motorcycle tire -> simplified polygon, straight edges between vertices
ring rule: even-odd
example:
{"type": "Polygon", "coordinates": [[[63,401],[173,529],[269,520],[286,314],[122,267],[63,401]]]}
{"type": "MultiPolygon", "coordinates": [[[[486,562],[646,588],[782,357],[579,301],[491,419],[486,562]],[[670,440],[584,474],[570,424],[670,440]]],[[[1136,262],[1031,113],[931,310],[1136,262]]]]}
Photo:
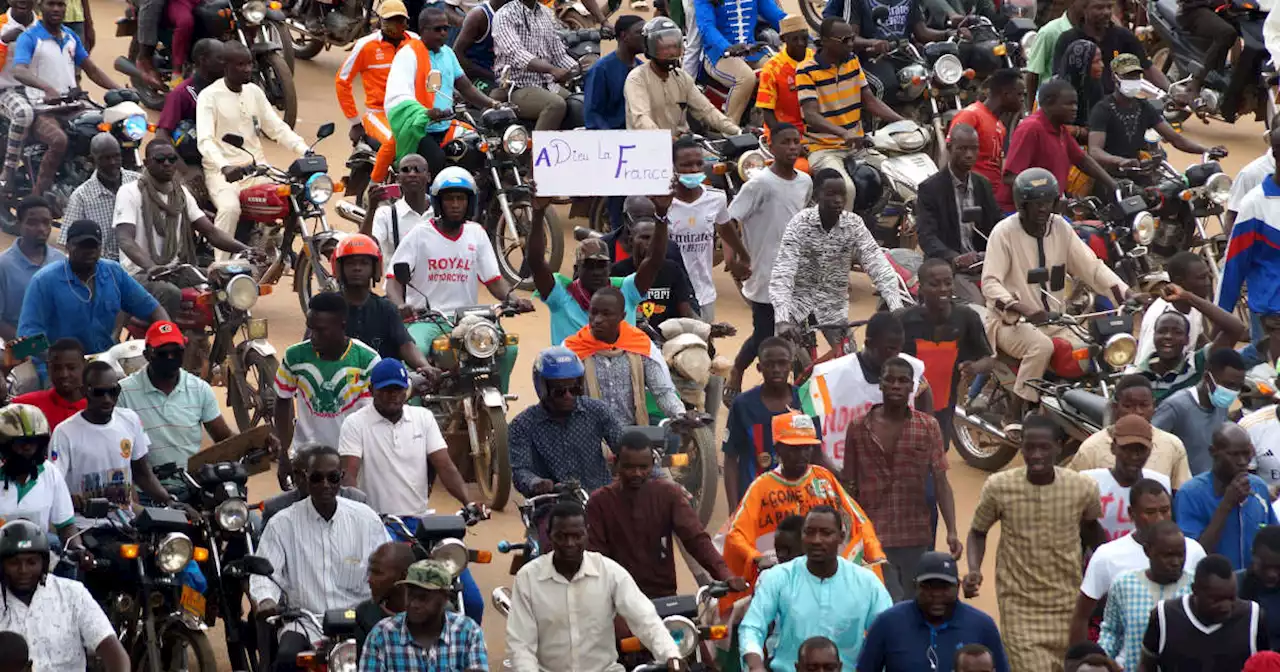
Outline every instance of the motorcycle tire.
{"type": "Polygon", "coordinates": [[[700,427],[683,438],[681,450],[689,459],[687,466],[680,468],[672,467],[672,478],[694,497],[693,505],[703,525],[707,526],[715,510],[718,488],[719,470],[714,443],[714,429],[710,427],[700,427]]]}
{"type": "MultiPolygon", "coordinates": [[[[530,229],[531,206],[512,204],[511,211],[516,219],[515,228],[518,239],[513,241],[506,240],[506,223],[500,208],[491,206],[489,217],[492,224],[489,228],[491,243],[497,257],[502,276],[516,288],[524,290],[533,290],[532,274],[525,278],[523,274],[528,272],[523,261],[523,255],[530,229]],[[512,260],[511,255],[518,253],[518,260],[512,260]]],[[[546,227],[549,252],[548,263],[553,270],[560,268],[564,254],[564,231],[558,212],[553,208],[548,208],[545,214],[544,223],[546,227]]]]}
{"type": "Polygon", "coordinates": [[[292,128],[297,121],[298,99],[292,72],[281,53],[274,52],[266,55],[260,62],[259,82],[269,101],[280,113],[285,123],[292,128]]]}
{"type": "MultiPolygon", "coordinates": [[[[991,473],[998,471],[1012,461],[1019,451],[1019,446],[1015,443],[993,436],[957,417],[952,422],[953,441],[960,456],[970,466],[991,473]]],[[[1000,390],[995,374],[991,374],[977,396],[990,398],[995,394],[1012,395],[1011,390],[1000,390]]],[[[974,376],[963,376],[957,387],[958,402],[968,400],[968,389],[974,380],[974,376]]],[[[1000,412],[974,412],[986,421],[998,425],[1001,421],[1000,412]]],[[[957,403],[957,410],[972,408],[971,402],[957,403]]]]}
{"type": "Polygon", "coordinates": [[[273,22],[269,24],[270,33],[268,35],[268,39],[272,38],[272,33],[277,38],[282,48],[281,52],[288,68],[291,73],[295,71],[296,63],[296,48],[292,38],[292,34],[284,23],[277,23],[273,22]]]}
{"type": "Polygon", "coordinates": [[[156,111],[163,110],[165,100],[167,92],[163,91],[158,91],[150,87],[139,77],[130,76],[130,82],[131,88],[138,94],[141,104],[148,109],[156,111]]]}
{"type": "Polygon", "coordinates": [[[819,33],[823,18],[823,12],[825,8],[825,2],[820,2],[817,0],[800,0],[800,4],[801,12],[809,25],[811,30],[815,33],[819,33]]]}
{"type": "Polygon", "coordinates": [[[325,43],[323,40],[314,38],[304,38],[295,48],[294,54],[296,59],[308,60],[312,60],[324,49],[325,43]]]}
{"type": "Polygon", "coordinates": [[[242,433],[260,424],[271,422],[275,398],[273,388],[274,377],[279,366],[278,358],[271,356],[265,356],[254,350],[248,350],[243,363],[245,374],[244,386],[248,388],[250,394],[256,394],[256,404],[245,395],[237,381],[227,380],[227,404],[233,411],[238,430],[242,433]],[[255,378],[257,382],[256,387],[249,382],[255,378]]]}
{"type": "Polygon", "coordinates": [[[612,223],[610,222],[608,208],[608,197],[595,197],[588,215],[589,224],[591,229],[602,234],[606,234],[612,231],[612,223]]]}
{"type": "MultiPolygon", "coordinates": [[[[327,274],[321,282],[317,282],[317,278],[310,262],[309,254],[299,253],[294,266],[295,290],[299,300],[302,314],[307,314],[310,298],[319,293],[329,291],[339,291],[335,278],[327,274]]],[[[332,248],[327,247],[321,251],[322,256],[331,252],[332,248]]],[[[331,259],[326,258],[321,260],[322,264],[327,265],[331,263],[331,259]]],[[[307,252],[305,245],[302,252],[307,252]]]]}
{"type": "Polygon", "coordinates": [[[509,501],[512,481],[508,440],[508,426],[502,409],[486,408],[485,413],[481,415],[483,424],[477,428],[481,442],[488,449],[472,455],[476,482],[488,506],[495,511],[502,510],[509,501]]]}
{"type": "MultiPolygon", "coordinates": [[[[157,667],[161,669],[185,669],[194,672],[218,672],[217,663],[212,645],[206,633],[201,631],[192,631],[180,625],[172,625],[164,630],[160,642],[160,655],[162,659],[157,667]],[[186,649],[187,659],[184,665],[170,659],[180,644],[186,649]],[[196,660],[190,660],[193,655],[196,660]]],[[[140,655],[131,657],[133,661],[133,669],[140,672],[151,669],[146,647],[144,646],[140,655]]]]}

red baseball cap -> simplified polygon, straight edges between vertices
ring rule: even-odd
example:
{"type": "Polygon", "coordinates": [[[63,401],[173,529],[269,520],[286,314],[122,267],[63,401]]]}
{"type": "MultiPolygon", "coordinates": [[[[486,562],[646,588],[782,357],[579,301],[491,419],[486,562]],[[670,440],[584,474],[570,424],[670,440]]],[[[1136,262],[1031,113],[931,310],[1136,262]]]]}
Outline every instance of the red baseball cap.
{"type": "Polygon", "coordinates": [[[155,348],[170,344],[185,346],[186,340],[180,329],[175,323],[168,321],[159,321],[152,324],[147,331],[145,337],[146,347],[155,348]]]}

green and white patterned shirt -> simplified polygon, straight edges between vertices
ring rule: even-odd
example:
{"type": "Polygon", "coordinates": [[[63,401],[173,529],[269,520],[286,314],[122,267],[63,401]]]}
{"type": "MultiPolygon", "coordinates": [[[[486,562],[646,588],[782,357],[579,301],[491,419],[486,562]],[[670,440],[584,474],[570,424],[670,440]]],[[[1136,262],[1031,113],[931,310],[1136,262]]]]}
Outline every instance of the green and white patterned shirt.
{"type": "Polygon", "coordinates": [[[372,368],[380,359],[376,351],[359,340],[352,338],[342,356],[336,360],[324,360],[319,357],[309,340],[292,345],[285,352],[275,378],[274,387],[279,400],[288,400],[299,397],[296,407],[296,425],[290,452],[297,446],[314,443],[337,447],[342,423],[346,416],[370,403],[371,395],[369,376],[372,368]]]}

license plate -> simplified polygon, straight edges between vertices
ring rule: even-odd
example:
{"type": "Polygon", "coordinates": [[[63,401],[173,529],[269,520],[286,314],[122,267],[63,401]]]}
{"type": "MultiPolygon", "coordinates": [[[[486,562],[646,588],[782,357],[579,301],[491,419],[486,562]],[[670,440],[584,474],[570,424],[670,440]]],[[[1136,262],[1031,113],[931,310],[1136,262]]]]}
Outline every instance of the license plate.
{"type": "Polygon", "coordinates": [[[181,600],[181,605],[184,612],[189,615],[198,620],[204,620],[206,609],[206,598],[198,591],[189,586],[184,585],[182,589],[181,600]]]}

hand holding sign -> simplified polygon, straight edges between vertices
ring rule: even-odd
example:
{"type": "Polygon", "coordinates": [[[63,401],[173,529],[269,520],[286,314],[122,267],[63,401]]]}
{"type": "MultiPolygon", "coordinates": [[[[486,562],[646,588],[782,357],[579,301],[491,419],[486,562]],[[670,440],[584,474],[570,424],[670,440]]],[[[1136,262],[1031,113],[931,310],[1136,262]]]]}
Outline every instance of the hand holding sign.
{"type": "Polygon", "coordinates": [[[535,131],[533,135],[533,170],[542,196],[560,197],[668,194],[674,176],[671,137],[667,131],[580,130],[576,131],[535,131]]]}

